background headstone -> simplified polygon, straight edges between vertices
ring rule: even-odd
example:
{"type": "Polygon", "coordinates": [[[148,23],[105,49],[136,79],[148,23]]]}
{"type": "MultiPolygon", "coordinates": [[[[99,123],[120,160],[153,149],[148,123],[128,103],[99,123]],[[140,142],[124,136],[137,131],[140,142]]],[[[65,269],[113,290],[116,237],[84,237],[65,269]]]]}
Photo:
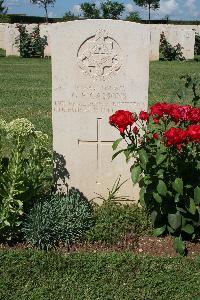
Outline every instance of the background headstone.
{"type": "Polygon", "coordinates": [[[50,57],[51,55],[51,47],[50,36],[49,32],[51,27],[51,24],[41,24],[40,27],[40,35],[41,37],[46,36],[47,38],[48,45],[45,47],[44,52],[44,56],[46,57],[50,57]]]}
{"type": "Polygon", "coordinates": [[[163,31],[168,42],[174,46],[178,44],[179,43],[183,48],[182,53],[183,51],[183,56],[187,59],[194,59],[194,53],[195,35],[195,31],[192,29],[183,29],[183,27],[181,26],[174,26],[168,25],[170,26],[165,26],[163,29],[163,31]]]}
{"type": "Polygon", "coordinates": [[[6,49],[5,44],[5,33],[7,25],[8,24],[1,23],[0,26],[0,48],[5,50],[6,49]]]}
{"type": "Polygon", "coordinates": [[[159,59],[160,53],[159,55],[160,46],[160,42],[161,30],[155,25],[153,26],[151,26],[150,33],[150,61],[158,61],[159,59]]]}
{"type": "Polygon", "coordinates": [[[15,39],[19,36],[19,32],[17,28],[17,24],[9,24],[6,26],[5,33],[5,44],[6,56],[20,56],[19,50],[18,49],[15,44],[15,39]]]}
{"type": "Polygon", "coordinates": [[[132,185],[129,167],[126,163],[123,155],[119,156],[112,163],[112,142],[119,137],[119,132],[108,124],[109,116],[120,109],[138,112],[147,108],[149,73],[149,43],[150,39],[148,25],[135,24],[128,22],[108,20],[85,20],[53,24],[51,30],[51,38],[53,93],[53,145],[55,153],[55,161],[57,162],[56,177],[60,171],[60,178],[63,178],[63,158],[66,162],[66,168],[71,179],[67,180],[69,185],[78,189],[90,199],[96,197],[98,193],[105,197],[108,193],[107,187],[111,189],[115,180],[121,175],[124,180],[129,179],[120,191],[121,195],[128,196],[132,199],[138,200],[139,188],[132,185]]]}

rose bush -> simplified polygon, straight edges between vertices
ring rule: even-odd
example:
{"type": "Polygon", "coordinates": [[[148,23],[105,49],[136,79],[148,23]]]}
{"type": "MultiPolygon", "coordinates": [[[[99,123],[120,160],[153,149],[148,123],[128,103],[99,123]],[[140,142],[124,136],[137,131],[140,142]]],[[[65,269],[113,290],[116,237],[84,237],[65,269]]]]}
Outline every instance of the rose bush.
{"type": "Polygon", "coordinates": [[[139,115],[130,112],[118,111],[110,117],[109,123],[120,131],[121,138],[113,143],[113,150],[116,150],[122,140],[126,140],[127,148],[118,150],[113,156],[113,160],[119,154],[123,152],[127,161],[133,159],[133,164],[131,168],[131,176],[134,184],[139,183],[140,189],[140,204],[144,206],[150,211],[155,235],[172,234],[175,238],[174,242],[177,252],[183,255],[186,251],[184,241],[186,239],[194,239],[198,237],[200,222],[200,154],[199,150],[200,134],[200,109],[189,105],[184,105],[161,103],[157,103],[150,107],[149,112],[141,111],[139,115]]]}

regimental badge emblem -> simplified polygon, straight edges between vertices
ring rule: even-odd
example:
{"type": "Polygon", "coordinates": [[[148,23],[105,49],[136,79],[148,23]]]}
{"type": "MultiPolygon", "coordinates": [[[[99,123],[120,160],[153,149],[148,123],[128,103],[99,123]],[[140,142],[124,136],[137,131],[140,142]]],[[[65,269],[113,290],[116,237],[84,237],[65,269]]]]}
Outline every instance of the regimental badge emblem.
{"type": "Polygon", "coordinates": [[[86,74],[93,78],[106,79],[116,74],[120,69],[122,65],[122,58],[121,49],[118,43],[112,38],[108,34],[107,30],[98,30],[95,35],[83,42],[79,49],[77,54],[78,60],[78,64],[82,71],[86,74]]]}

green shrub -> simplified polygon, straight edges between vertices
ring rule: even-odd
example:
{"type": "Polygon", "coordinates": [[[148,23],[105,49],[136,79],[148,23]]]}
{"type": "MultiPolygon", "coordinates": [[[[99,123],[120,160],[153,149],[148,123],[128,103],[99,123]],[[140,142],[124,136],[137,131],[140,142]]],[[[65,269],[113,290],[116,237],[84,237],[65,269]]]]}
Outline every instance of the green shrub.
{"type": "Polygon", "coordinates": [[[92,206],[90,204],[80,193],[76,192],[71,192],[69,196],[53,195],[50,197],[48,197],[43,201],[38,202],[30,211],[24,224],[24,231],[26,240],[33,245],[46,250],[59,245],[59,243],[63,243],[69,247],[73,243],[81,239],[85,233],[94,223],[92,206]]]}
{"type": "Polygon", "coordinates": [[[45,46],[47,46],[48,45],[46,36],[42,37],[40,37],[40,32],[39,25],[36,26],[31,33],[28,32],[25,25],[20,24],[17,27],[19,31],[19,36],[16,38],[15,43],[18,48],[20,52],[20,56],[24,58],[39,57],[44,57],[44,52],[45,46]]]}
{"type": "Polygon", "coordinates": [[[112,201],[105,201],[103,205],[95,207],[95,226],[87,233],[86,240],[90,242],[103,242],[111,244],[114,244],[118,242],[128,235],[141,235],[147,233],[151,233],[150,219],[145,211],[141,208],[136,205],[130,204],[124,204],[116,203],[112,201]]]}
{"type": "Polygon", "coordinates": [[[162,103],[158,102],[149,108],[149,112],[141,111],[138,115],[134,112],[120,110],[115,112],[109,119],[110,124],[115,127],[119,131],[121,138],[117,140],[113,143],[113,150],[116,151],[112,158],[123,152],[128,162],[132,160],[133,164],[130,169],[133,185],[137,184],[141,187],[139,200],[141,205],[148,209],[151,213],[152,221],[155,236],[160,236],[164,234],[170,234],[175,237],[175,249],[182,255],[186,254],[186,249],[183,240],[193,240],[199,238],[200,222],[200,119],[200,108],[195,107],[188,105],[180,105],[173,103],[162,103]],[[119,144],[122,140],[126,140],[127,146],[121,150],[117,149],[119,144]]]}
{"type": "Polygon", "coordinates": [[[51,165],[51,155],[46,146],[48,140],[48,136],[39,131],[36,131],[32,123],[25,119],[17,119],[9,123],[0,120],[0,240],[10,240],[15,238],[18,236],[24,211],[30,205],[30,201],[44,190],[48,183],[49,178],[46,177],[46,171],[51,165]]]}
{"type": "Polygon", "coordinates": [[[6,55],[6,51],[4,49],[0,48],[0,57],[5,57],[6,55]]]}
{"type": "Polygon", "coordinates": [[[199,33],[196,32],[195,35],[195,45],[194,52],[195,50],[195,55],[200,55],[200,37],[199,33]]]}
{"type": "Polygon", "coordinates": [[[183,47],[178,43],[177,45],[173,46],[167,41],[165,36],[163,32],[162,31],[160,42],[160,52],[163,60],[172,61],[174,60],[181,61],[185,60],[185,56],[184,58],[182,51],[183,47]]]}

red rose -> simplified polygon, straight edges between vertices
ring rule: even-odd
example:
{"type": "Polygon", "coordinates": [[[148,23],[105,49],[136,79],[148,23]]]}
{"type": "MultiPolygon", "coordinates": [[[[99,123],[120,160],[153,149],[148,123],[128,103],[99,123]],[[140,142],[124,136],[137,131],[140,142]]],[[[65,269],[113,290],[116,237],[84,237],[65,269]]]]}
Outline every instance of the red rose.
{"type": "Polygon", "coordinates": [[[200,122],[200,109],[198,108],[194,108],[194,107],[190,110],[189,115],[189,120],[196,123],[199,122],[200,122]]]}
{"type": "Polygon", "coordinates": [[[147,121],[149,118],[149,114],[147,112],[143,111],[141,111],[139,115],[139,119],[145,121],[147,121]]]}
{"type": "Polygon", "coordinates": [[[132,125],[135,121],[135,120],[132,113],[128,111],[121,110],[117,110],[113,115],[109,117],[109,122],[111,125],[116,127],[121,132],[119,133],[124,133],[124,132],[128,125],[132,125]]]}
{"type": "Polygon", "coordinates": [[[178,110],[179,110],[180,115],[180,119],[185,121],[189,121],[189,116],[191,111],[193,107],[188,105],[186,106],[179,106],[178,110]]]}
{"type": "Polygon", "coordinates": [[[133,129],[133,133],[136,134],[138,134],[139,130],[137,126],[136,125],[133,129]]]}
{"type": "Polygon", "coordinates": [[[158,134],[156,133],[153,134],[153,139],[158,139],[158,134]]]}
{"type": "Polygon", "coordinates": [[[163,103],[157,103],[153,105],[150,109],[151,115],[152,115],[156,116],[155,115],[160,118],[165,114],[168,115],[170,110],[171,110],[171,108],[173,104],[163,103]]]}
{"type": "Polygon", "coordinates": [[[169,112],[169,114],[173,120],[173,121],[178,122],[180,119],[181,115],[177,107],[178,106],[172,106],[169,112]]]}
{"type": "Polygon", "coordinates": [[[158,103],[154,104],[152,107],[151,105],[150,111],[151,115],[157,115],[158,117],[162,117],[163,115],[163,110],[162,105],[161,103],[158,103]]]}
{"type": "Polygon", "coordinates": [[[187,132],[180,128],[176,128],[172,127],[164,133],[164,136],[166,140],[166,145],[169,146],[175,145],[179,148],[181,144],[185,141],[186,141],[187,136],[187,132]]]}
{"type": "Polygon", "coordinates": [[[195,141],[200,140],[200,125],[192,125],[188,127],[187,130],[187,135],[190,140],[195,141]]]}

